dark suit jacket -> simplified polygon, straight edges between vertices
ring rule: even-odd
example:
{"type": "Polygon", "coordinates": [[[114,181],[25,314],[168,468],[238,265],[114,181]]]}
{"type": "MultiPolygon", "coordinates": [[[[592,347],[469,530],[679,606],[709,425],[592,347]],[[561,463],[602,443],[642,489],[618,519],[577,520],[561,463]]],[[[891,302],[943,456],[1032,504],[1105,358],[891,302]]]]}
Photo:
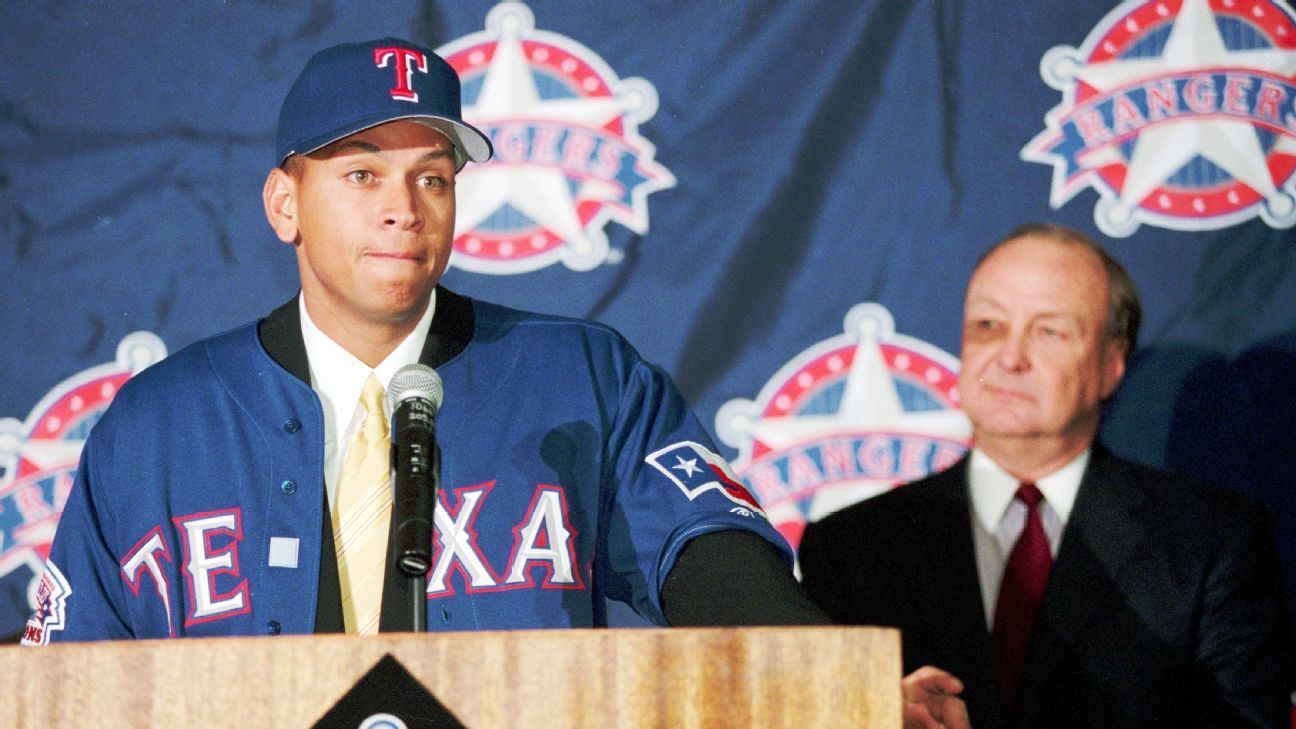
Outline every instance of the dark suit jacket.
{"type": "Polygon", "coordinates": [[[1237,495],[1197,485],[1167,473],[1135,465],[1095,446],[1060,546],[1027,655],[1017,717],[1004,717],[999,704],[974,552],[965,459],[948,470],[848,508],[807,527],[799,552],[803,583],[812,598],[840,622],[900,627],[906,673],[928,664],[946,669],[964,681],[964,696],[975,729],[1003,727],[1288,727],[1290,719],[1291,639],[1283,611],[1277,554],[1264,512],[1237,495]]]}

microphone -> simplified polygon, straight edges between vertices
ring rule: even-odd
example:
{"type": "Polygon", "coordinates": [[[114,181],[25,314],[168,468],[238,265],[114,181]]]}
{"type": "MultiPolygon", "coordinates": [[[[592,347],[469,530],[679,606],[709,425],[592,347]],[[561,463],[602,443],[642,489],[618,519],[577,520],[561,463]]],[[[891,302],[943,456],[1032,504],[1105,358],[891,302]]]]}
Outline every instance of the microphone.
{"type": "Polygon", "coordinates": [[[387,403],[392,413],[391,434],[391,476],[394,487],[393,510],[396,526],[394,534],[395,558],[402,573],[409,577],[422,577],[428,573],[432,562],[433,513],[440,476],[440,453],[435,436],[435,415],[444,400],[444,389],[441,379],[431,367],[417,363],[404,366],[395,373],[387,390],[387,403]]]}

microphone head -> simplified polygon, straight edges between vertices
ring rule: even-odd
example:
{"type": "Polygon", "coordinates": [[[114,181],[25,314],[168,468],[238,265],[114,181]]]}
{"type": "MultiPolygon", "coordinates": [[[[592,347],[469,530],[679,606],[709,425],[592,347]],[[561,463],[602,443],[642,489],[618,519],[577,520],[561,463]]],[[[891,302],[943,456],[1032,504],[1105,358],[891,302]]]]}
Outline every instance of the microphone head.
{"type": "Polygon", "coordinates": [[[401,367],[394,375],[387,389],[386,398],[389,411],[395,412],[398,403],[411,398],[422,398],[428,400],[434,413],[441,407],[444,397],[444,387],[441,379],[434,369],[424,364],[415,363],[401,367]]]}

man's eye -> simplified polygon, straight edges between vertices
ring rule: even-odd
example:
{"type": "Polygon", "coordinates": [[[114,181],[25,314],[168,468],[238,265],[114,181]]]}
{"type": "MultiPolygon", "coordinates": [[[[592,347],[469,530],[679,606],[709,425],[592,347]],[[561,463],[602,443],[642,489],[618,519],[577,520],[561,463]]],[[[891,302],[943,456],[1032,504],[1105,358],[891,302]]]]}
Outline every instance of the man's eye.
{"type": "Polygon", "coordinates": [[[426,188],[434,189],[443,187],[446,183],[442,177],[433,175],[430,175],[419,178],[419,184],[426,188]]]}
{"type": "Polygon", "coordinates": [[[372,173],[366,170],[356,170],[347,175],[348,180],[356,184],[362,185],[367,184],[372,181],[373,177],[372,173]]]}
{"type": "Polygon", "coordinates": [[[1069,339],[1069,332],[1061,328],[1048,326],[1041,326],[1038,330],[1041,337],[1049,340],[1064,341],[1069,339]]]}
{"type": "Polygon", "coordinates": [[[964,328],[964,336],[972,341],[991,341],[1002,336],[1003,327],[1001,322],[993,319],[984,319],[972,318],[965,321],[964,328]]]}

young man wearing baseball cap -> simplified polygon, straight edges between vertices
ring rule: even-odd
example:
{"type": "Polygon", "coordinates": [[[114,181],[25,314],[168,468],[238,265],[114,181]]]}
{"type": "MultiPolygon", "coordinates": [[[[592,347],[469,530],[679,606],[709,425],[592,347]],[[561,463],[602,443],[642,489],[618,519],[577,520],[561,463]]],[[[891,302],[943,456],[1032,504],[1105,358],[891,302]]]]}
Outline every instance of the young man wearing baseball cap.
{"type": "MultiPolygon", "coordinates": [[[[608,599],[627,603],[648,620],[660,625],[793,624],[826,622],[791,578],[789,548],[731,474],[669,378],[611,329],[595,323],[528,313],[473,300],[440,287],[454,235],[456,176],[467,162],[483,163],[492,155],[489,138],[461,118],[460,83],[452,68],[430,50],[397,38],[331,47],[314,55],[288,93],[279,118],[276,160],[262,191],[266,215],[277,237],[296,248],[301,294],[261,320],[195,344],[141,373],[125,385],[88,439],[23,642],[411,629],[413,608],[390,557],[391,498],[386,458],[389,443],[382,394],[398,368],[418,361],[438,371],[447,394],[435,422],[442,459],[433,560],[424,604],[428,631],[606,626],[608,599]]],[[[957,681],[940,673],[906,685],[910,698],[931,698],[931,714],[947,710],[957,681]]]]}

